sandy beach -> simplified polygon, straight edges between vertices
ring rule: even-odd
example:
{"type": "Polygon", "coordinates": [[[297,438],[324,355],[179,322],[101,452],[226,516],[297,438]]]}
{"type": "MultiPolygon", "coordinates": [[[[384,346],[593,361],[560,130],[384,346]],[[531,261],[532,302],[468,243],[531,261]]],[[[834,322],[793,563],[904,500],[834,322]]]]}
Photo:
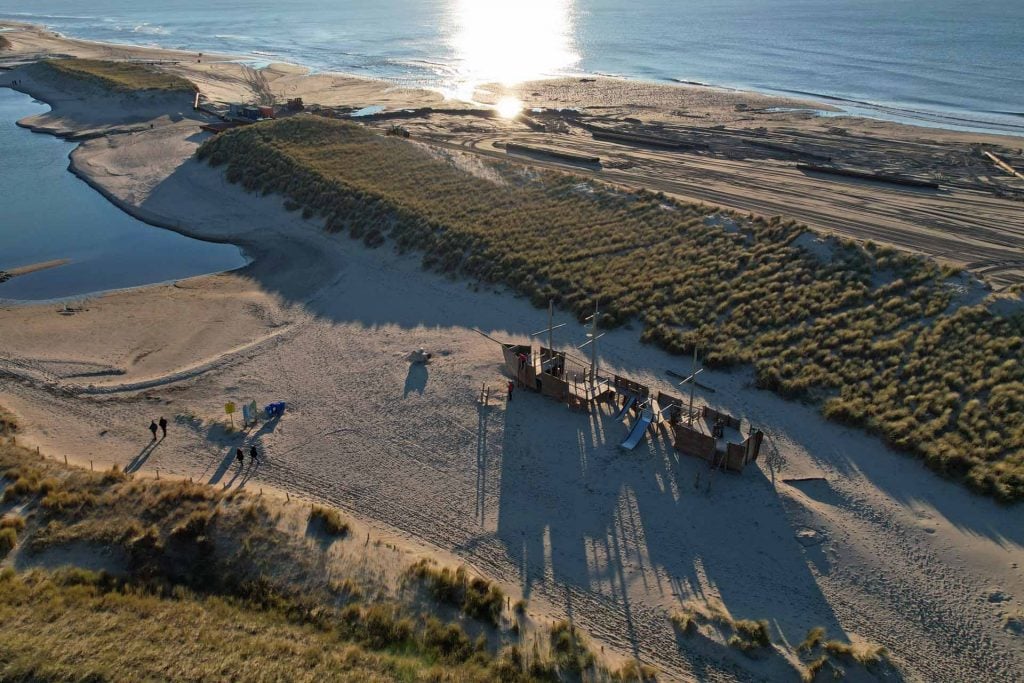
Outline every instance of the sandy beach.
{"type": "MultiPolygon", "coordinates": [[[[502,394],[501,350],[474,330],[518,342],[547,323],[527,300],[423,271],[417,257],[366,247],[285,210],[279,197],[250,195],[192,157],[208,120],[177,99],[135,101],[34,79],[21,64],[52,54],[173,62],[162,67],[193,81],[209,101],[255,101],[261,93],[330,106],[465,107],[432,93],[278,64],[256,72],[228,57],[78,42],[21,25],[7,36],[14,48],[0,55],[0,80],[51,104],[53,112],[20,122],[39,131],[85,138],[71,156],[71,170],[121,207],[147,222],[200,238],[237,244],[253,262],[240,271],[89,298],[68,311],[57,305],[0,307],[0,404],[19,415],[27,440],[45,453],[103,467],[132,462],[149,441],[148,420],[167,416],[171,433],[142,463],[142,469],[222,484],[236,444],[257,443],[268,463],[246,487],[265,485],[342,508],[366,525],[424,551],[458,559],[528,599],[537,619],[569,617],[592,635],[611,660],[635,657],[660,669],[665,680],[799,680],[786,654],[757,661],[707,638],[682,638],[668,620],[673,610],[691,598],[719,600],[737,617],[769,620],[774,636],[795,646],[812,626],[823,626],[831,636],[885,645],[908,681],[1024,680],[1024,639],[1008,618],[1024,613],[1024,508],[1000,506],[938,476],[870,436],[823,420],[815,409],[754,389],[749,372],[706,372],[697,399],[764,429],[768,456],[740,475],[708,472],[705,462],[680,456],[664,431],[630,452],[617,448],[627,428],[609,410],[587,416],[525,391],[482,408],[477,399],[482,384],[502,394]],[[228,431],[224,403],[287,401],[285,417],[245,432],[228,431]],[[435,352],[430,365],[410,365],[406,356],[420,346],[435,352]]],[[[817,105],[707,88],[669,87],[615,80],[561,79],[479,94],[481,102],[515,94],[529,107],[577,107],[614,125],[637,116],[649,127],[722,126],[735,134],[707,141],[716,154],[690,155],[597,142],[576,126],[563,133],[538,132],[518,121],[443,114],[400,121],[416,138],[467,154],[508,156],[495,142],[521,141],[595,154],[603,160],[600,178],[765,215],[781,214],[822,230],[884,242],[968,265],[998,288],[1024,278],[1023,185],[967,153],[982,144],[1021,168],[1020,139],[911,128],[865,119],[818,119],[799,109],[817,105]],[[932,163],[944,187],[936,194],[810,176],[778,157],[751,158],[742,141],[762,128],[777,143],[867,158],[897,149],[906,166],[932,163]]],[[[639,342],[639,333],[624,327],[601,339],[601,365],[667,391],[676,389],[666,370],[686,371],[689,363],[639,342]]],[[[564,314],[556,343],[579,344],[586,331],[564,314]]],[[[550,158],[523,162],[565,168],[550,158]]]]}

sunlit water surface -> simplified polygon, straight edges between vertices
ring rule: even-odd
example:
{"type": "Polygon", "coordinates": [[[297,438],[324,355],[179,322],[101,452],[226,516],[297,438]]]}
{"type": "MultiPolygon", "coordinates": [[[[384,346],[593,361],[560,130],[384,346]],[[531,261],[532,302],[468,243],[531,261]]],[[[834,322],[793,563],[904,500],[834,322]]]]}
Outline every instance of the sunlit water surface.
{"type": "Polygon", "coordinates": [[[510,84],[549,75],[603,73],[660,81],[684,80],[770,92],[796,93],[837,98],[833,102],[861,114],[911,122],[1024,134],[1024,0],[928,0],[454,0],[282,0],[139,2],[135,0],[0,0],[0,15],[40,23],[77,37],[249,55],[255,63],[282,60],[436,89],[467,100],[481,82],[510,84]]]}

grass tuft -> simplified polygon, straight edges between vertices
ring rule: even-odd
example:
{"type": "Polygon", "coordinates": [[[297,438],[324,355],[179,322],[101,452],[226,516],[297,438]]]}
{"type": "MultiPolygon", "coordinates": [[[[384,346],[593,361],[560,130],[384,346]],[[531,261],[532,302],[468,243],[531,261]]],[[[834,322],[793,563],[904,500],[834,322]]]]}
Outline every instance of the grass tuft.
{"type": "Polygon", "coordinates": [[[19,533],[25,529],[26,523],[25,518],[20,515],[11,513],[0,517],[0,529],[11,529],[15,531],[15,533],[19,533]]]}
{"type": "Polygon", "coordinates": [[[814,649],[824,641],[825,635],[825,628],[817,626],[810,629],[804,639],[797,647],[797,652],[808,652],[814,649]]]}
{"type": "Polygon", "coordinates": [[[435,598],[457,607],[468,616],[494,624],[499,622],[502,608],[505,598],[503,591],[496,585],[485,579],[470,576],[462,566],[454,570],[446,567],[440,568],[431,560],[424,558],[412,565],[407,571],[407,575],[424,583],[435,598]]]}
{"type": "Polygon", "coordinates": [[[6,527],[4,528],[0,528],[0,559],[5,558],[15,546],[17,543],[18,532],[13,528],[6,527]]]}
{"type": "Polygon", "coordinates": [[[559,671],[568,672],[578,674],[592,667],[595,662],[594,657],[585,643],[581,634],[568,620],[561,620],[552,626],[550,634],[550,646],[555,663],[559,671]]]}
{"type": "Polygon", "coordinates": [[[612,672],[611,677],[612,681],[619,681],[631,683],[650,683],[657,680],[657,670],[650,666],[639,662],[635,660],[629,660],[616,670],[612,672]]]}
{"type": "Polygon", "coordinates": [[[350,525],[343,520],[339,512],[333,509],[320,506],[314,506],[309,513],[308,519],[311,524],[315,525],[326,534],[333,537],[341,537],[347,535],[350,530],[350,525]]]}
{"type": "Polygon", "coordinates": [[[857,645],[835,640],[829,640],[823,644],[824,651],[842,660],[853,661],[870,668],[887,660],[887,650],[882,646],[873,644],[857,645]]]}

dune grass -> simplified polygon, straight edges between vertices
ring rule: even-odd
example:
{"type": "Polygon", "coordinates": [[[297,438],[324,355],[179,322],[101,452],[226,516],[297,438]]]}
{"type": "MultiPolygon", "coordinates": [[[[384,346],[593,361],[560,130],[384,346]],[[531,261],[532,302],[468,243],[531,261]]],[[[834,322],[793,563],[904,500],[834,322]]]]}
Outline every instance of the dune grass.
{"type": "Polygon", "coordinates": [[[11,48],[12,46],[9,40],[4,36],[0,34],[0,51],[7,50],[11,48]]]}
{"type": "Polygon", "coordinates": [[[463,566],[455,569],[440,566],[428,559],[421,559],[406,570],[408,577],[422,582],[436,600],[456,606],[466,615],[495,624],[499,621],[505,599],[505,595],[498,586],[483,578],[470,576],[463,566]]]}
{"type": "Polygon", "coordinates": [[[795,648],[773,643],[768,620],[737,619],[733,617],[720,601],[712,599],[707,601],[697,600],[687,601],[672,612],[669,618],[678,633],[689,639],[699,634],[710,636],[750,657],[759,659],[777,655],[776,649],[785,651],[791,660],[799,663],[801,667],[797,672],[802,680],[808,683],[817,679],[818,675],[827,668],[835,679],[843,677],[851,665],[871,673],[896,674],[896,670],[883,646],[868,643],[856,644],[833,639],[826,641],[826,630],[821,627],[813,627],[795,648]]]}
{"type": "Polygon", "coordinates": [[[475,663],[463,653],[452,656],[424,638],[417,642],[412,630],[395,627],[392,615],[355,614],[356,625],[342,628],[336,624],[302,620],[282,609],[265,609],[234,599],[211,596],[180,588],[167,593],[120,582],[101,574],[67,569],[51,573],[36,570],[18,575],[8,569],[0,574],[0,676],[4,680],[219,680],[384,681],[451,677],[469,681],[493,681],[486,657],[475,663]]]}
{"type": "Polygon", "coordinates": [[[339,537],[347,535],[350,529],[349,524],[343,520],[339,512],[331,508],[326,508],[322,506],[315,506],[311,508],[308,518],[309,522],[325,534],[332,537],[339,537]]]}
{"type": "Polygon", "coordinates": [[[0,528],[0,560],[2,560],[15,546],[17,542],[17,530],[10,528],[0,528]]]}
{"type": "Polygon", "coordinates": [[[766,620],[758,620],[740,619],[732,622],[732,626],[735,632],[729,639],[729,644],[743,651],[752,651],[762,648],[769,648],[771,644],[769,625],[766,620]]]}
{"type": "MultiPolygon", "coordinates": [[[[282,523],[285,507],[253,495],[182,481],[135,479],[117,469],[94,473],[54,462],[14,444],[9,437],[0,437],[0,490],[4,490],[0,531],[0,680],[206,680],[539,682],[583,678],[594,681],[629,680],[634,669],[652,680],[651,670],[635,663],[616,672],[598,665],[577,631],[552,630],[546,647],[521,650],[519,629],[500,624],[504,595],[492,582],[431,563],[414,564],[405,575],[431,586],[429,599],[411,602],[391,585],[325,571],[325,551],[282,523]],[[86,570],[73,564],[75,556],[106,563],[102,571],[86,570]],[[450,622],[437,617],[454,604],[465,616],[450,622]],[[72,565],[52,568],[58,556],[72,565]]],[[[315,517],[345,523],[327,507],[315,517]]],[[[17,431],[11,422],[5,433],[17,431]]]]}
{"type": "Polygon", "coordinates": [[[735,619],[720,601],[712,599],[707,601],[692,600],[681,605],[669,615],[669,619],[677,630],[686,637],[697,634],[701,625],[710,624],[724,638],[727,645],[738,650],[751,657],[759,657],[772,648],[770,628],[767,620],[735,619]]]}
{"type": "Polygon", "coordinates": [[[72,59],[50,59],[41,63],[42,67],[58,74],[94,83],[112,91],[125,93],[146,91],[153,92],[193,92],[198,88],[185,78],[164,72],[153,66],[139,63],[70,58],[72,59]]]}
{"type": "Polygon", "coordinates": [[[720,213],[712,220],[710,207],[681,203],[647,191],[626,192],[575,176],[464,157],[339,121],[301,116],[233,130],[205,142],[197,155],[215,165],[225,165],[227,178],[251,191],[280,194],[306,217],[320,217],[329,231],[345,232],[373,247],[391,240],[397,249],[422,251],[424,265],[441,272],[509,286],[542,306],[551,298],[581,318],[592,312],[596,298],[602,306],[601,324],[610,327],[634,321],[643,326],[642,339],[677,354],[699,346],[709,367],[753,366],[757,386],[819,405],[826,417],[878,433],[892,446],[918,454],[934,469],[1004,501],[1024,500],[1024,316],[998,315],[984,305],[956,306],[948,267],[871,244],[834,240],[828,259],[797,244],[805,229],[789,221],[746,218],[720,213]]]}

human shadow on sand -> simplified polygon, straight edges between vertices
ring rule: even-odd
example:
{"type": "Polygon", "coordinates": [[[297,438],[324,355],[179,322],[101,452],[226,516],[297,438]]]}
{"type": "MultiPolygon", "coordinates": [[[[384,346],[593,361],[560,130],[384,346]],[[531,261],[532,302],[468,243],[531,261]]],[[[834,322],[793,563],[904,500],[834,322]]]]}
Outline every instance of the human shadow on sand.
{"type": "Polygon", "coordinates": [[[146,444],[140,451],[124,468],[124,473],[132,473],[138,471],[143,466],[155,449],[162,442],[162,440],[153,440],[146,444]]]}
{"type": "Polygon", "coordinates": [[[421,395],[424,393],[429,377],[429,373],[426,363],[410,363],[404,386],[403,398],[407,398],[410,393],[415,392],[421,395]]]}
{"type": "MultiPolygon", "coordinates": [[[[226,474],[237,462],[236,451],[236,447],[229,447],[226,450],[225,454],[214,473],[208,481],[210,485],[221,483],[222,479],[226,474]]],[[[241,468],[236,466],[236,471],[234,476],[231,481],[238,477],[238,472],[241,468]]]]}

